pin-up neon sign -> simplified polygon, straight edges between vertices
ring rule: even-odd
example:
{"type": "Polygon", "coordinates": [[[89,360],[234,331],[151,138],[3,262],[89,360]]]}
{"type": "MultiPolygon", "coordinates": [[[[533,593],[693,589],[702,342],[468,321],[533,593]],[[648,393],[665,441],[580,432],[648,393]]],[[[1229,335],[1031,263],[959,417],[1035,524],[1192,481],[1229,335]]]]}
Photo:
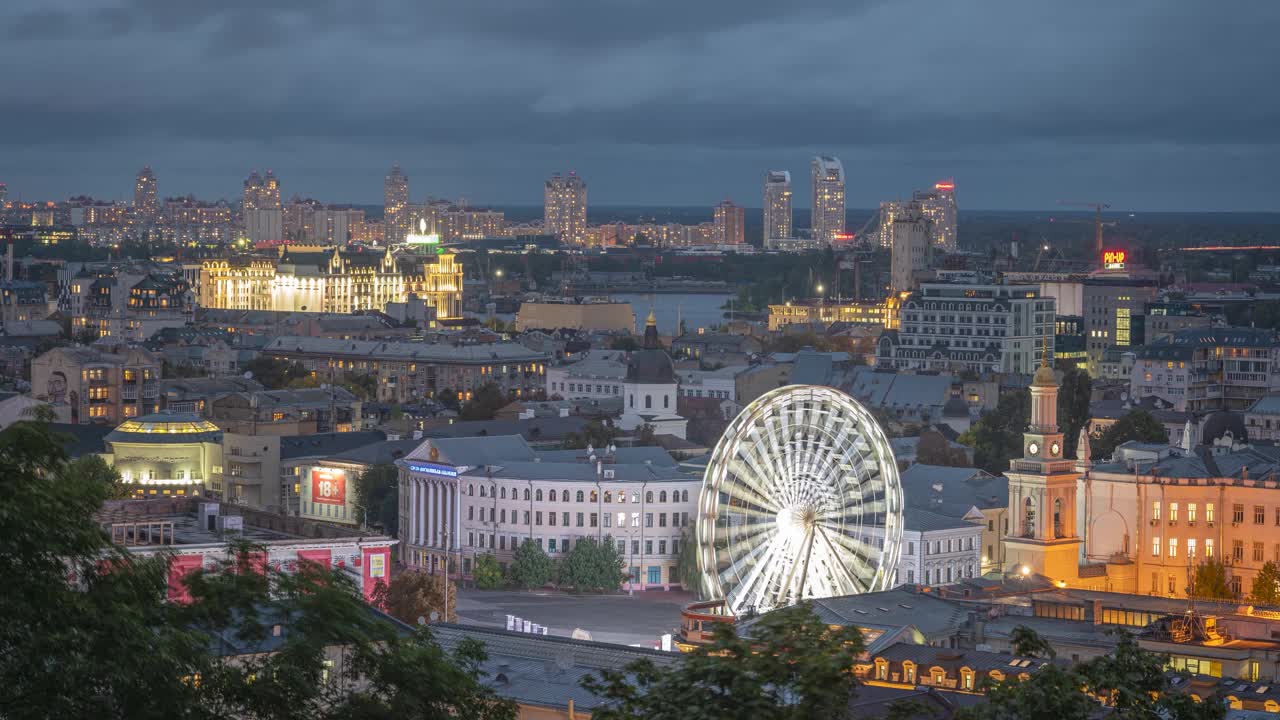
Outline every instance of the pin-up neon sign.
{"type": "Polygon", "coordinates": [[[1105,269],[1123,269],[1125,266],[1127,254],[1125,250],[1105,250],[1102,255],[1102,264],[1105,269]]]}

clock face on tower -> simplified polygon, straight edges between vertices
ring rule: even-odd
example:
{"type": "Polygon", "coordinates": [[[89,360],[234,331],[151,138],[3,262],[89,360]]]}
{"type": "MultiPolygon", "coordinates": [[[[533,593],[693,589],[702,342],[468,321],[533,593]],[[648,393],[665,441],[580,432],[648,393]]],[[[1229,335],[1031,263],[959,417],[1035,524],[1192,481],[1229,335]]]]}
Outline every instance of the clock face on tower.
{"type": "Polygon", "coordinates": [[[1037,456],[1040,449],[1038,443],[1032,441],[1027,447],[1028,455],[1033,456],[1037,456]]]}
{"type": "Polygon", "coordinates": [[[1059,443],[1055,442],[1051,444],[1051,455],[1055,457],[1059,455],[1061,451],[1061,447],[1060,447],[1059,443]]]}

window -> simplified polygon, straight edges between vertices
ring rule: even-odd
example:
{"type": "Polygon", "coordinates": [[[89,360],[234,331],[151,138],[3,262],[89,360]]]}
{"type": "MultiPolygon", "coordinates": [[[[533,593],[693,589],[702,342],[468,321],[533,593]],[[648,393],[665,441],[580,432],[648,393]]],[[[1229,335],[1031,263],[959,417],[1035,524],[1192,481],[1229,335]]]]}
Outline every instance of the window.
{"type": "Polygon", "coordinates": [[[659,527],[667,527],[667,513],[658,513],[658,517],[659,527]]]}
{"type": "Polygon", "coordinates": [[[474,520],[474,510],[475,510],[474,506],[469,506],[468,509],[468,520],[474,520]]]}
{"type": "Polygon", "coordinates": [[[658,543],[658,550],[660,555],[667,555],[667,541],[661,539],[658,543]]]}
{"type": "Polygon", "coordinates": [[[654,495],[652,491],[645,492],[645,503],[650,504],[654,502],[654,495]]]}
{"type": "Polygon", "coordinates": [[[1152,519],[1158,522],[1161,518],[1161,511],[1162,505],[1160,501],[1153,501],[1152,506],[1152,519]]]}
{"type": "Polygon", "coordinates": [[[589,520],[589,527],[598,527],[598,513],[590,513],[589,520]]]}
{"type": "Polygon", "coordinates": [[[1168,557],[1173,558],[1177,557],[1178,540],[1176,538],[1170,537],[1168,547],[1168,557]]]}
{"type": "Polygon", "coordinates": [[[1178,503],[1170,503],[1169,512],[1169,523],[1176,523],[1178,520],[1178,512],[1179,508],[1178,503]]]}
{"type": "Polygon", "coordinates": [[[639,492],[633,492],[631,496],[631,502],[634,504],[638,504],[640,501],[640,496],[639,492]]]}
{"type": "Polygon", "coordinates": [[[1152,541],[1152,548],[1151,553],[1153,557],[1158,557],[1160,554],[1161,542],[1161,538],[1158,536],[1153,536],[1152,541]]]}
{"type": "Polygon", "coordinates": [[[1233,509],[1232,522],[1238,524],[1243,523],[1244,519],[1244,508],[1243,504],[1237,504],[1239,503],[1233,505],[1233,509]]]}
{"type": "Polygon", "coordinates": [[[1265,551],[1265,545],[1261,542],[1254,542],[1253,545],[1253,554],[1252,552],[1253,561],[1260,563],[1264,561],[1265,551]]]}
{"type": "Polygon", "coordinates": [[[631,513],[631,527],[640,527],[640,514],[635,512],[631,513]]]}
{"type": "Polygon", "coordinates": [[[1243,541],[1239,540],[1233,540],[1232,557],[1234,562],[1243,562],[1243,541]]]}
{"type": "Polygon", "coordinates": [[[661,491],[659,494],[659,502],[663,503],[667,503],[667,495],[666,491],[661,491]]]}
{"type": "Polygon", "coordinates": [[[1214,555],[1214,540],[1211,538],[1207,538],[1205,541],[1205,558],[1212,558],[1214,555]]]}
{"type": "Polygon", "coordinates": [[[1211,525],[1215,522],[1215,512],[1213,503],[1206,503],[1205,510],[1205,521],[1211,525]]]}
{"type": "MultiPolygon", "coordinates": [[[[1187,519],[1188,523],[1194,525],[1197,520],[1197,506],[1194,502],[1187,505],[1187,519]]],[[[1278,518],[1278,524],[1280,524],[1280,518],[1278,518]]]]}
{"type": "Polygon", "coordinates": [[[535,524],[539,526],[543,524],[542,511],[535,511],[535,524]]]}
{"type": "Polygon", "coordinates": [[[603,527],[608,528],[612,528],[612,521],[613,517],[612,513],[604,513],[602,516],[603,523],[603,527]]]}
{"type": "Polygon", "coordinates": [[[618,490],[617,501],[620,503],[626,503],[626,492],[623,490],[618,490]]]}
{"type": "Polygon", "coordinates": [[[653,540],[644,540],[645,552],[646,555],[653,555],[653,540]]]}
{"type": "MultiPolygon", "coordinates": [[[[584,527],[584,513],[578,512],[576,515],[576,527],[584,527]]],[[[594,522],[592,524],[594,527],[594,522]]],[[[594,520],[594,513],[593,518],[594,520]]]]}
{"type": "Polygon", "coordinates": [[[645,527],[650,528],[654,527],[653,521],[654,517],[654,513],[645,513],[645,527]]]}
{"type": "Polygon", "coordinates": [[[557,538],[548,538],[548,552],[557,552],[557,538]]]}
{"type": "Polygon", "coordinates": [[[1262,505],[1254,505],[1254,524],[1261,525],[1265,523],[1265,507],[1262,505]]]}
{"type": "Polygon", "coordinates": [[[536,489],[534,499],[539,502],[543,501],[543,493],[541,489],[536,489]]]}
{"type": "Polygon", "coordinates": [[[522,499],[526,501],[530,500],[530,493],[529,489],[525,488],[523,491],[523,495],[522,499]]]}
{"type": "Polygon", "coordinates": [[[1167,576],[1167,586],[1169,595],[1176,595],[1177,575],[1171,574],[1167,576]]]}
{"type": "Polygon", "coordinates": [[[910,541],[908,543],[908,556],[914,556],[915,553],[914,542],[910,541]]]}
{"type": "Polygon", "coordinates": [[[585,496],[584,491],[578,490],[576,493],[576,502],[584,502],[585,496]]]}
{"type": "Polygon", "coordinates": [[[566,527],[570,526],[570,512],[562,512],[562,525],[566,527]]]}
{"type": "Polygon", "coordinates": [[[632,545],[631,549],[632,555],[640,555],[640,540],[632,540],[632,545]]]}
{"type": "Polygon", "coordinates": [[[554,511],[547,513],[548,517],[548,526],[557,526],[557,515],[554,511]]]}
{"type": "Polygon", "coordinates": [[[1193,538],[1187,538],[1187,555],[1188,559],[1193,561],[1196,557],[1197,545],[1197,540],[1193,538]]]}

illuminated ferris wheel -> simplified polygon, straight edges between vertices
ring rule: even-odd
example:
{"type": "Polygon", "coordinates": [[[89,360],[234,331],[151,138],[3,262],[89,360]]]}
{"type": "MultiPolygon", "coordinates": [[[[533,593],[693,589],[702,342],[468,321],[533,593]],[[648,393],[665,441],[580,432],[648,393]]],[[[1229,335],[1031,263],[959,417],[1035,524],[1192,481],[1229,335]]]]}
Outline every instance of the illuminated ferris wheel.
{"type": "Polygon", "coordinates": [[[761,612],[811,599],[883,590],[891,587],[901,545],[903,501],[897,466],[886,436],[867,410],[847,394],[826,386],[792,385],[773,390],[751,403],[733,420],[717,444],[705,473],[696,528],[698,566],[705,596],[724,599],[731,613],[761,612]]]}

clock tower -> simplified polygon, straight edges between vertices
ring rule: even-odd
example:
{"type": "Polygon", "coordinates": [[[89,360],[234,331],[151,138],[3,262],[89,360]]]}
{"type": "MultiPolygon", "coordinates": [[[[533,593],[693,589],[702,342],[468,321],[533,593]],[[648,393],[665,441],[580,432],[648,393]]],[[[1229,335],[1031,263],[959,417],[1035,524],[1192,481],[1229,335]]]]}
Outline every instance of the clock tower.
{"type": "Polygon", "coordinates": [[[1030,422],[1023,438],[1023,457],[1012,460],[1008,471],[1010,527],[1005,539],[1007,571],[1019,574],[1039,574],[1051,580],[1071,582],[1079,578],[1079,558],[1080,540],[1077,534],[1076,503],[1078,473],[1075,461],[1063,459],[1063,436],[1057,425],[1058,384],[1053,371],[1043,360],[1034,377],[1030,388],[1031,407],[1030,422]]]}

